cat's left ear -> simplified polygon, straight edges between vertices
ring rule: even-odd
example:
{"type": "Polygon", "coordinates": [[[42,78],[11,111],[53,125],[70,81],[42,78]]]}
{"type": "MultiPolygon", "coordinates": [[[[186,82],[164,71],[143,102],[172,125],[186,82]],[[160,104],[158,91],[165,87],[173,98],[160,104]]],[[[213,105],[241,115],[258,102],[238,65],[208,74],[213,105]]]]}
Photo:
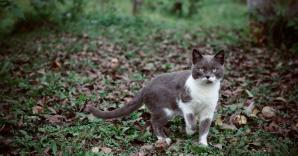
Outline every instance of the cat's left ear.
{"type": "Polygon", "coordinates": [[[204,57],[203,56],[200,52],[199,50],[195,49],[193,49],[192,54],[192,63],[195,64],[200,60],[204,57]]]}
{"type": "Polygon", "coordinates": [[[214,59],[220,63],[222,66],[224,63],[224,50],[221,50],[214,55],[214,59]]]}

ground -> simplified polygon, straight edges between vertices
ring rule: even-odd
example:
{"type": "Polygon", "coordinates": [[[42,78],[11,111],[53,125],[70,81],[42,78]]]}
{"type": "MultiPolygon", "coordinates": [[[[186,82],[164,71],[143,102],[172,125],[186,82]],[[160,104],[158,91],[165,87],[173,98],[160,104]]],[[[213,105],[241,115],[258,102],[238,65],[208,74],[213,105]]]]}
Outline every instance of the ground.
{"type": "Polygon", "coordinates": [[[79,155],[137,155],[146,154],[171,155],[175,154],[212,155],[292,155],[297,154],[298,124],[298,90],[297,86],[298,74],[298,60],[296,55],[289,51],[261,46],[256,46],[247,36],[246,24],[230,27],[224,24],[220,25],[201,25],[190,20],[179,19],[176,26],[171,19],[152,19],[152,15],[136,17],[124,15],[107,14],[100,17],[89,17],[57,27],[42,26],[38,29],[30,31],[15,33],[2,39],[0,43],[0,73],[1,79],[0,83],[1,121],[0,134],[1,142],[0,153],[31,155],[71,155],[75,153],[79,155]],[[190,69],[190,56],[192,48],[197,48],[206,53],[211,54],[222,48],[226,51],[225,74],[221,89],[220,106],[215,120],[210,131],[209,140],[210,145],[207,149],[198,145],[198,133],[190,137],[185,135],[183,119],[177,117],[167,125],[169,135],[174,143],[168,148],[159,148],[155,146],[156,139],[151,130],[148,111],[143,108],[124,118],[105,121],[84,113],[83,109],[86,104],[92,104],[105,110],[111,110],[126,104],[143,85],[155,76],[161,73],[190,69]]]}

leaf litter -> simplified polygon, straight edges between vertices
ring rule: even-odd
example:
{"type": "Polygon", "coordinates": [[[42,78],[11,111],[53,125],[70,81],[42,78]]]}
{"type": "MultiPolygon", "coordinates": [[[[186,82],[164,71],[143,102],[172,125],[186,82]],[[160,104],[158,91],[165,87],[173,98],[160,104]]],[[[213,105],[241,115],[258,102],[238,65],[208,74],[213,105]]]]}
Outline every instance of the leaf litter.
{"type": "MultiPolygon", "coordinates": [[[[90,102],[103,109],[114,109],[127,103],[144,84],[156,75],[161,73],[189,69],[190,65],[190,52],[192,48],[196,47],[207,53],[212,53],[211,45],[201,43],[185,38],[189,43],[189,47],[182,47],[174,41],[162,42],[149,53],[145,53],[142,49],[136,49],[134,45],[129,43],[127,47],[113,43],[101,36],[94,39],[83,34],[83,38],[65,33],[60,34],[53,34],[46,38],[40,38],[37,44],[44,44],[50,40],[60,38],[65,43],[60,45],[50,44],[50,48],[43,48],[45,55],[30,60],[31,54],[24,54],[24,58],[14,59],[13,51],[16,47],[6,47],[7,57],[1,57],[1,61],[7,61],[9,57],[17,65],[8,71],[13,79],[28,79],[31,84],[25,81],[13,88],[7,83],[1,83],[2,89],[7,95],[19,95],[19,100],[23,103],[27,101],[28,95],[34,95],[29,87],[36,88],[36,92],[41,91],[43,96],[32,96],[36,102],[28,103],[32,107],[22,109],[42,118],[37,118],[42,125],[50,124],[59,125],[76,122],[76,112],[81,112],[85,104],[90,102]],[[73,46],[73,44],[82,45],[82,49],[76,52],[66,52],[66,49],[73,46]],[[40,65],[37,70],[26,71],[26,66],[34,64],[40,65]],[[96,50],[89,49],[88,42],[96,42],[96,50]],[[57,52],[50,52],[51,48],[61,49],[57,52]],[[40,63],[37,59],[45,61],[40,63]],[[57,88],[48,89],[53,86],[57,88]],[[61,90],[66,92],[56,92],[61,90]],[[133,52],[126,55],[127,52],[133,52]]],[[[293,91],[297,85],[298,75],[290,70],[298,66],[297,57],[289,56],[285,59],[281,59],[279,50],[274,51],[261,47],[254,47],[247,43],[240,45],[232,45],[223,47],[227,52],[226,68],[227,72],[221,91],[222,95],[219,105],[229,113],[221,113],[215,124],[224,129],[236,130],[249,125],[252,133],[256,132],[260,127],[264,130],[283,137],[298,139],[297,128],[298,115],[297,97],[293,91]],[[263,120],[264,124],[259,124],[253,119],[263,120]]],[[[145,125],[139,122],[148,122],[150,117],[141,115],[142,120],[133,124],[140,130],[145,131],[145,125]]],[[[163,41],[174,32],[165,32],[164,36],[154,35],[147,38],[155,40],[159,38],[163,41]]],[[[7,122],[1,131],[18,134],[18,130],[13,131],[7,122]]],[[[91,150],[111,152],[109,147],[97,148],[91,150]]],[[[10,109],[3,112],[6,118],[14,112],[10,109]]],[[[27,44],[16,48],[30,49],[27,44]]],[[[237,138],[230,138],[231,142],[237,142],[237,138]]],[[[215,148],[224,148],[219,144],[215,144],[215,148]]],[[[259,146],[259,144],[252,142],[250,146],[259,146]]]]}

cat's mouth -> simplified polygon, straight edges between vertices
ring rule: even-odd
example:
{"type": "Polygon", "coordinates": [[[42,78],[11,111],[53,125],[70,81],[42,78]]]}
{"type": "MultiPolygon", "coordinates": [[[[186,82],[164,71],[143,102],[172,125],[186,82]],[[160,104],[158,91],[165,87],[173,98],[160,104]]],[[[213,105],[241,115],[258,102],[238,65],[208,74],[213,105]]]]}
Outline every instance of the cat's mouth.
{"type": "Polygon", "coordinates": [[[206,80],[206,84],[212,84],[214,82],[211,80],[206,80]]]}

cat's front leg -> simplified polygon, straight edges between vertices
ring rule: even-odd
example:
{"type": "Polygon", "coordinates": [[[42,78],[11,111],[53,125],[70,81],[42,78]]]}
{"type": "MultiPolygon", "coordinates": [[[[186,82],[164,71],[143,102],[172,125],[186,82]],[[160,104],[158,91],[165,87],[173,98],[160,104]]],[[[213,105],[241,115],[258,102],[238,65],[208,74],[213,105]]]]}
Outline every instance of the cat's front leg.
{"type": "Polygon", "coordinates": [[[186,134],[189,135],[193,135],[195,133],[196,125],[196,121],[195,114],[192,108],[191,103],[186,103],[180,102],[179,104],[179,108],[181,109],[183,117],[184,118],[186,127],[185,126],[186,132],[186,134]]]}
{"type": "Polygon", "coordinates": [[[209,131],[213,116],[214,116],[214,109],[207,109],[201,112],[203,113],[200,114],[199,129],[199,142],[201,145],[208,146],[207,138],[209,131]]]}
{"type": "Polygon", "coordinates": [[[184,116],[185,121],[186,125],[186,134],[189,135],[193,135],[195,133],[196,127],[196,119],[194,113],[185,113],[184,116]]]}

